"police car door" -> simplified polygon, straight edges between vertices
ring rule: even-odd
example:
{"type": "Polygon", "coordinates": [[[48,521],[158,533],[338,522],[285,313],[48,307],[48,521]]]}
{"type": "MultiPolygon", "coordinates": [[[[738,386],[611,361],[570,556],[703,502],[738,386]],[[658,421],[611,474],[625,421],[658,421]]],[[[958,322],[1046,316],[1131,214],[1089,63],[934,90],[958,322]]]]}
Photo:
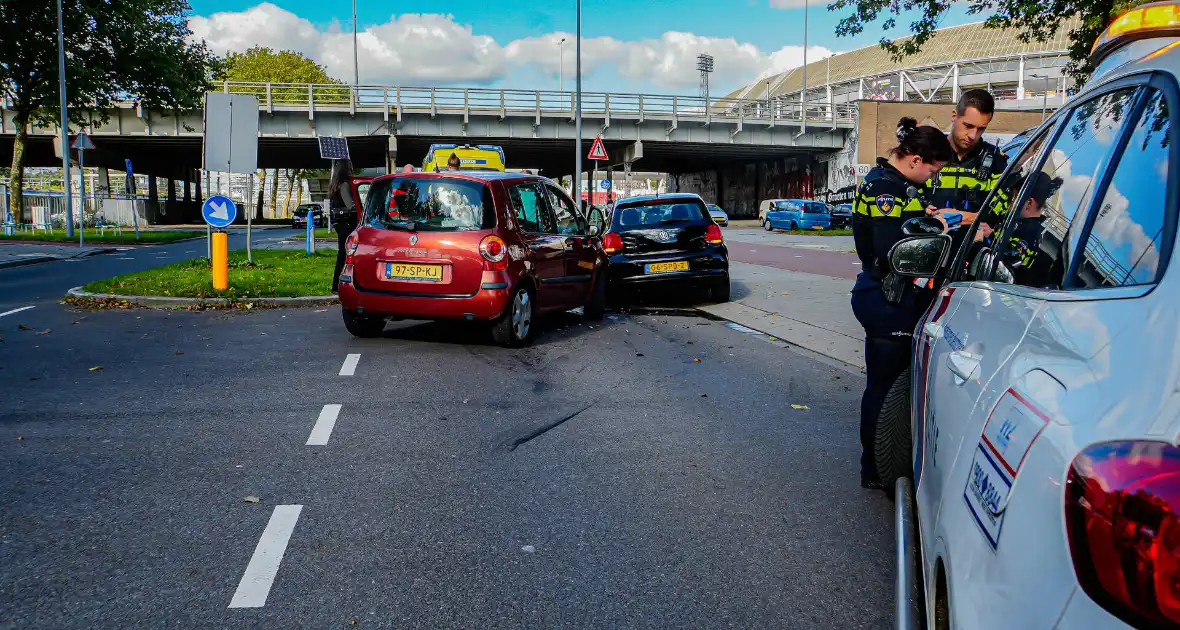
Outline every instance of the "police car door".
{"type": "Polygon", "coordinates": [[[1020,194],[1014,194],[995,246],[1001,261],[982,249],[969,264],[963,305],[946,324],[943,336],[948,350],[941,364],[931,364],[931,419],[939,446],[955,449],[949,468],[937,472],[944,493],[935,529],[942,540],[954,621],[958,627],[1014,627],[1052,627],[1075,589],[1068,554],[1052,553],[1063,544],[1061,488],[1048,470],[1066,463],[1028,456],[1062,408],[1063,375],[1090,372],[1084,349],[1046,331],[1076,326],[1053,315],[1055,299],[1062,294],[1086,214],[1141,93],[1141,79],[1114,84],[1059,113],[1042,150],[1029,144],[1039,155],[1023,164],[1020,194]],[[1022,221],[1031,221],[1041,228],[1032,271],[1014,265],[1027,256],[1013,257],[1010,244],[1022,221]],[[957,413],[943,403],[965,405],[957,413]]]}
{"type": "MultiPolygon", "coordinates": [[[[983,375],[992,373],[999,362],[1005,360],[1021,337],[1035,311],[1020,313],[1021,322],[1006,316],[1003,322],[990,321],[991,293],[967,284],[954,283],[944,288],[916,332],[913,386],[915,477],[918,514],[923,532],[934,532],[944,500],[961,502],[962,484],[951,480],[949,473],[967,436],[979,434],[971,425],[970,416],[983,388],[983,375]]],[[[1036,169],[1036,159],[1052,128],[1045,128],[1010,165],[1003,182],[1014,182],[1036,169]]],[[[922,539],[927,578],[932,580],[934,562],[943,543],[936,537],[926,535],[922,539]]],[[[1009,184],[1008,196],[1019,193],[1019,186],[1009,184]]],[[[960,260],[954,268],[963,268],[960,260]]]]}

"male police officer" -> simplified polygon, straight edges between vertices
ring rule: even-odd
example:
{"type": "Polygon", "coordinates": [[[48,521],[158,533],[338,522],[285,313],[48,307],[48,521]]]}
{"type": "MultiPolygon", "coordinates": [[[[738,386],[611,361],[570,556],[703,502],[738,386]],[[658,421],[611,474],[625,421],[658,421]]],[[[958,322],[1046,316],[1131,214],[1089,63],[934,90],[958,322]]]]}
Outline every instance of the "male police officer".
{"type": "MultiPolygon", "coordinates": [[[[939,211],[952,210],[961,212],[963,225],[973,223],[990,191],[995,188],[1007,164],[1007,157],[994,145],[983,140],[983,136],[994,115],[995,104],[992,96],[984,89],[970,89],[962,94],[952,115],[951,131],[948,137],[956,153],[957,161],[944,167],[928,184],[931,194],[930,203],[939,211]]],[[[993,207],[1006,208],[1005,199],[997,199],[993,207]]],[[[1005,195],[1001,189],[996,195],[1005,195]]]]}

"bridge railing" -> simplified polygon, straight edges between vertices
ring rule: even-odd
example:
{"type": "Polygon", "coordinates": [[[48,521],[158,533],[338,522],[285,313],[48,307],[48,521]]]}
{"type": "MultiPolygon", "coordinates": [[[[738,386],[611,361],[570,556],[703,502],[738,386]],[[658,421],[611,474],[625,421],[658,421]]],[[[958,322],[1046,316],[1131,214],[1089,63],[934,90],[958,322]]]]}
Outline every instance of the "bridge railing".
{"type": "MultiPolygon", "coordinates": [[[[347,85],[223,82],[220,87],[225,92],[251,94],[258,98],[261,109],[268,111],[297,109],[310,111],[347,109],[351,112],[379,110],[399,116],[403,113],[413,113],[516,116],[531,115],[537,118],[575,115],[575,93],[567,91],[446,87],[347,85]]],[[[799,102],[771,101],[748,99],[624,93],[582,92],[582,116],[594,119],[624,118],[677,120],[681,118],[773,124],[778,122],[799,125],[803,118],[803,107],[799,102]]],[[[831,104],[812,101],[807,104],[807,124],[819,126],[854,123],[856,116],[856,104],[831,104]]]]}

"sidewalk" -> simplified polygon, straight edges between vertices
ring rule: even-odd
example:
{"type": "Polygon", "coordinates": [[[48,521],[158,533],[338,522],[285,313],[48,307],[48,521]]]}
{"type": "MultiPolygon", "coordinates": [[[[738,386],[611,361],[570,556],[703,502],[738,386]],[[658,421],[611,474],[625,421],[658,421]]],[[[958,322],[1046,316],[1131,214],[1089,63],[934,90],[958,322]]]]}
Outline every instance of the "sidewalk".
{"type": "Polygon", "coordinates": [[[732,261],[730,267],[732,302],[699,306],[699,310],[766,334],[857,368],[863,368],[864,332],[851,310],[849,291],[852,285],[851,280],[732,261]]]}
{"type": "Polygon", "coordinates": [[[94,255],[110,253],[116,251],[115,247],[105,245],[80,247],[66,244],[61,245],[41,244],[5,243],[0,246],[0,269],[46,262],[79,258],[94,255]]]}

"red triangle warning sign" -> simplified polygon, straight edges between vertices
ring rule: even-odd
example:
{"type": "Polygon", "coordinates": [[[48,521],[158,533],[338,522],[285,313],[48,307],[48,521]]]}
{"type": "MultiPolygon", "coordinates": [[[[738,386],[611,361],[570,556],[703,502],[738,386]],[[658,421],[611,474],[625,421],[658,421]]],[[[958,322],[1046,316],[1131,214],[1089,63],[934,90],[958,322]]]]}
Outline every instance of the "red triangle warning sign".
{"type": "Polygon", "coordinates": [[[601,137],[596,137],[588,155],[588,159],[593,160],[607,160],[609,158],[601,137]]]}

